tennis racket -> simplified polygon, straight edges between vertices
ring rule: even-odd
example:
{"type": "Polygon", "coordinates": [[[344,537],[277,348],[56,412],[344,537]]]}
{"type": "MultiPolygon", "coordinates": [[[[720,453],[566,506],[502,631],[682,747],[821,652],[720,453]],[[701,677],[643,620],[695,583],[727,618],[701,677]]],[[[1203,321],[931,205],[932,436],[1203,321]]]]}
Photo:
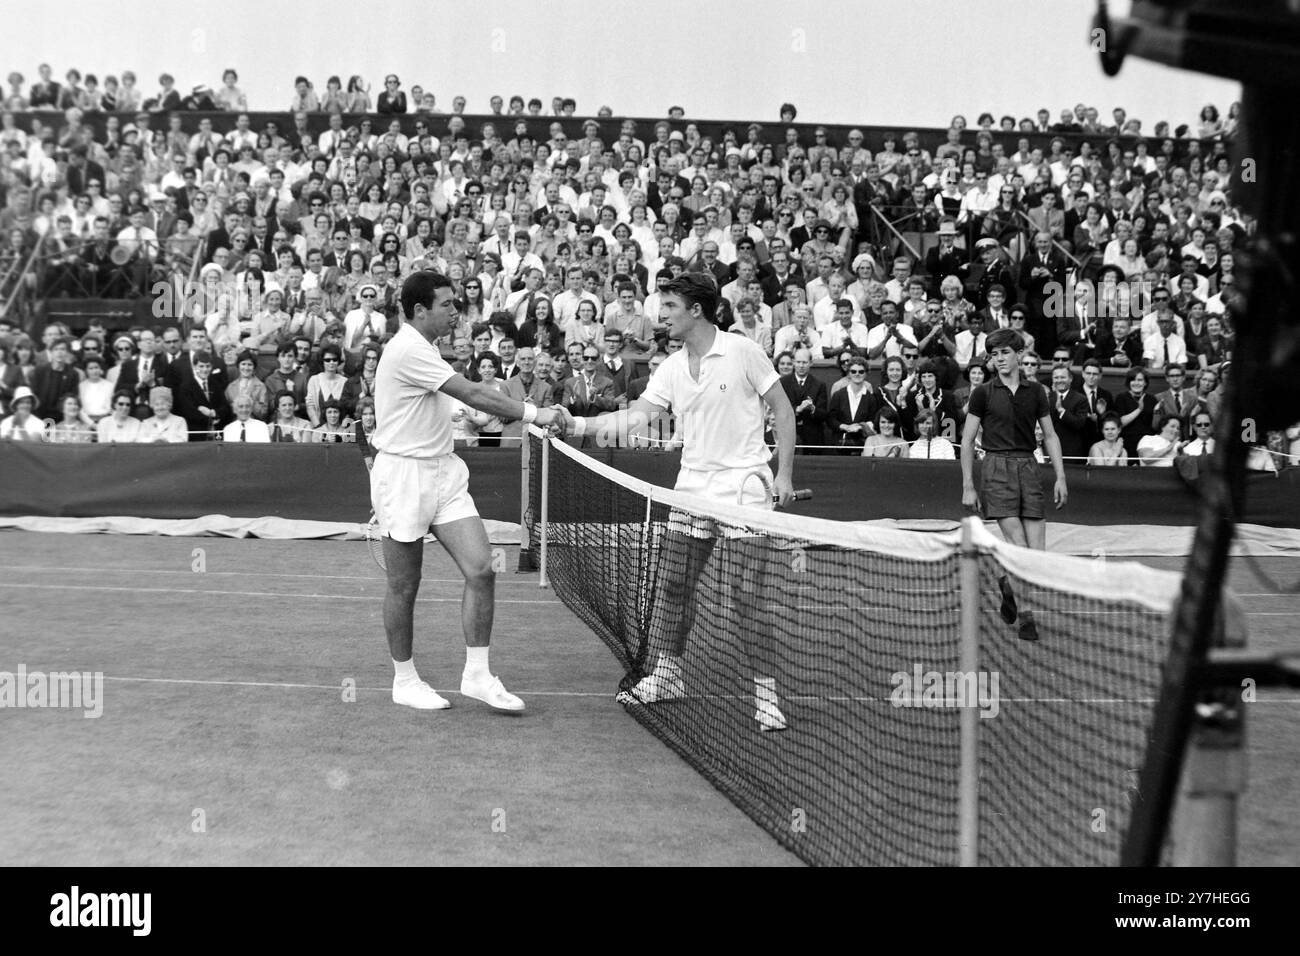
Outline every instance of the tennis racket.
{"type": "MultiPolygon", "coordinates": [[[[768,506],[769,510],[775,509],[779,498],[775,491],[769,472],[765,469],[756,469],[745,476],[742,480],[738,490],[737,503],[743,505],[745,489],[750,479],[758,479],[762,484],[765,491],[765,500],[771,503],[768,506]]],[[[813,496],[812,489],[798,489],[793,492],[793,499],[798,500],[810,500],[813,496]]]]}

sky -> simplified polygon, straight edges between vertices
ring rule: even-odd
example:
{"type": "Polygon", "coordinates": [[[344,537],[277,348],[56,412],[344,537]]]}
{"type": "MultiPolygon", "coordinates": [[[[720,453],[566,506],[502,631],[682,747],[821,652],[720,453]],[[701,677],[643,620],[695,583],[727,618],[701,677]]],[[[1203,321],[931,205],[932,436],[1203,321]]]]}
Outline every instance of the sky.
{"type": "Polygon", "coordinates": [[[171,72],[184,92],[200,82],[217,87],[224,67],[236,68],[253,110],[286,110],[296,74],[307,75],[321,91],[329,74],[362,74],[378,93],[386,71],[435,93],[444,110],[456,93],[468,97],[468,112],[487,112],[490,94],[537,96],[572,95],[582,116],[608,104],[617,115],[660,117],[674,104],[698,119],[775,120],[782,102],[796,103],[800,121],[873,125],[945,126],[959,112],[973,124],[980,111],[1030,117],[1042,106],[1054,114],[1081,101],[1098,107],[1105,118],[1120,104],[1148,130],[1160,119],[1192,124],[1204,103],[1215,103],[1222,113],[1240,94],[1239,84],[1130,59],[1116,79],[1105,77],[1087,38],[1096,0],[660,0],[651,4],[616,0],[484,0],[390,0],[374,5],[348,0],[317,0],[313,3],[223,0],[219,3],[62,0],[56,4],[25,4],[23,25],[0,32],[0,74],[17,69],[31,80],[40,61],[49,61],[58,79],[71,66],[101,75],[133,69],[149,93],[161,71],[171,72]]]}

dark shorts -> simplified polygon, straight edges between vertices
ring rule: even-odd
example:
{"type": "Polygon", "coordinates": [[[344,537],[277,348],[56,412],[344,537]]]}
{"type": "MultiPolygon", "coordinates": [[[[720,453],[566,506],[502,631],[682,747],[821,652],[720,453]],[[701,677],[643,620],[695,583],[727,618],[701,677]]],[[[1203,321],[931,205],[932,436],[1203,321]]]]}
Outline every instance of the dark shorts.
{"type": "Polygon", "coordinates": [[[988,453],[982,462],[980,496],[984,509],[984,517],[988,519],[1015,517],[1041,520],[1045,518],[1044,497],[1038,462],[1031,456],[1022,458],[988,453]]]}

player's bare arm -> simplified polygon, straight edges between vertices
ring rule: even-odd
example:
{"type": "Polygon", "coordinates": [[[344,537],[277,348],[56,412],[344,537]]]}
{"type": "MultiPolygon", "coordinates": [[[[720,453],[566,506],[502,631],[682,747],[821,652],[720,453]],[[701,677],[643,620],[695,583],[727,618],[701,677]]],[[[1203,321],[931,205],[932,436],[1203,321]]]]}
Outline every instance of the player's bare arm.
{"type": "Polygon", "coordinates": [[[793,462],[796,433],[795,413],[779,380],[761,396],[774,416],[773,433],[776,437],[778,462],[775,480],[775,489],[779,506],[786,507],[793,501],[793,462]]]}
{"type": "Polygon", "coordinates": [[[1043,432],[1043,444],[1049,456],[1055,472],[1054,497],[1055,506],[1058,510],[1065,505],[1068,497],[1068,491],[1063,461],[1063,457],[1059,439],[1052,424],[1051,417],[1049,414],[1038,421],[1043,432]]]}
{"type": "Polygon", "coordinates": [[[498,417],[516,420],[532,421],[541,426],[548,426],[561,421],[560,412],[555,408],[542,408],[508,397],[499,391],[480,382],[472,382],[457,373],[442,385],[441,391],[475,409],[498,417]],[[529,418],[530,410],[535,413],[535,418],[529,418]]]}
{"type": "Polygon", "coordinates": [[[961,445],[960,457],[962,476],[962,505],[973,511],[978,507],[978,498],[973,477],[973,465],[975,454],[975,442],[981,426],[980,417],[969,413],[965,422],[961,445]]]}

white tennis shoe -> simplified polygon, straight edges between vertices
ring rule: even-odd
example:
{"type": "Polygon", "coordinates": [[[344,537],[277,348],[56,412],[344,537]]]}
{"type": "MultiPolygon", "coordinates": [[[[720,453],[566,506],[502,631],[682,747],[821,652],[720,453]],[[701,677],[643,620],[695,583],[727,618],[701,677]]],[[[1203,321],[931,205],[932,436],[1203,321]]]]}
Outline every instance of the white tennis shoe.
{"type": "Polygon", "coordinates": [[[508,712],[522,712],[525,708],[525,704],[521,699],[510,693],[505,689],[500,679],[485,671],[475,676],[463,675],[460,690],[462,695],[485,703],[495,709],[508,712]]]}
{"type": "Polygon", "coordinates": [[[451,703],[440,695],[428,684],[422,680],[406,681],[394,680],[392,698],[395,703],[421,710],[438,710],[450,708],[451,703]]]}
{"type": "Polygon", "coordinates": [[[686,693],[680,665],[676,660],[665,656],[660,658],[652,673],[641,679],[631,690],[620,695],[620,700],[630,695],[633,700],[623,702],[653,703],[683,698],[686,693]]]}

